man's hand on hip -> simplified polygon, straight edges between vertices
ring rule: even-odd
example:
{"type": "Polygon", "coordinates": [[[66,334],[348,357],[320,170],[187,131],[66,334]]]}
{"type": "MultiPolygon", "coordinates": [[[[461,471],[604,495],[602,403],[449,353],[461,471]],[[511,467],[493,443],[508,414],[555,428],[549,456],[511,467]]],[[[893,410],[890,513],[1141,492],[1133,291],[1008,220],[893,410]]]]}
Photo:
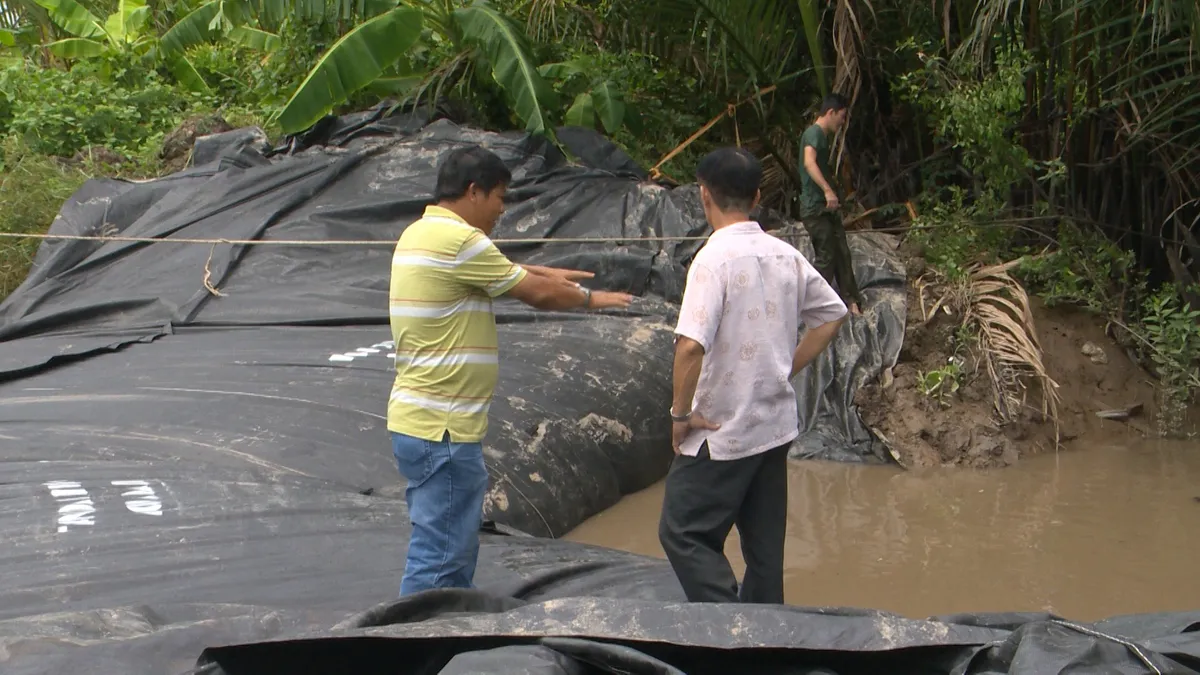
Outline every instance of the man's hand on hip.
{"type": "Polygon", "coordinates": [[[714,431],[720,429],[721,425],[709,421],[697,413],[693,413],[686,421],[672,423],[672,443],[675,454],[677,455],[681,454],[681,444],[693,430],[710,430],[714,431]]]}

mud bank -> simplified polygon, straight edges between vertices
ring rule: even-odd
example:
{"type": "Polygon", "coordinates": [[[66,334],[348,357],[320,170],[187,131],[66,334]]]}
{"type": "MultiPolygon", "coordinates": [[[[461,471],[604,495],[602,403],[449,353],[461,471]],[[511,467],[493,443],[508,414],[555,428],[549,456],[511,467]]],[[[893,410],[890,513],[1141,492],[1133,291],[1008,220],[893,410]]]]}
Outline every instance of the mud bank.
{"type": "MultiPolygon", "coordinates": [[[[996,413],[993,383],[969,337],[961,331],[962,317],[945,310],[932,311],[936,300],[910,278],[904,344],[895,367],[859,389],[854,402],[865,424],[886,443],[893,457],[906,468],[948,465],[981,468],[1008,466],[1025,456],[1065,447],[1083,447],[1090,443],[1130,445],[1156,437],[1157,396],[1153,377],[1129,358],[1123,349],[1106,334],[1103,318],[1071,307],[1047,307],[1034,297],[1029,301],[1046,371],[1058,386],[1058,425],[1042,414],[1037,393],[1030,388],[1028,400],[1014,420],[1001,424],[996,413]],[[1098,417],[1100,411],[1133,410],[1126,419],[1116,420],[1098,417]],[[953,381],[939,382],[938,371],[959,373],[953,381]]],[[[904,255],[909,266],[919,271],[924,263],[904,255]]]]}

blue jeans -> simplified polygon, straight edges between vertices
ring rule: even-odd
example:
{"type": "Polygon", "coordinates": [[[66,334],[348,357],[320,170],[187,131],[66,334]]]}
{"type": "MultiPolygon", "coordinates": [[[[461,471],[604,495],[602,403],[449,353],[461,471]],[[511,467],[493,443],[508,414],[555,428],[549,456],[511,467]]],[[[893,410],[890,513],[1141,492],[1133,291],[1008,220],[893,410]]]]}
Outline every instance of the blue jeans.
{"type": "Polygon", "coordinates": [[[393,451],[400,472],[408,481],[406,496],[412,528],[404,574],[400,589],[401,596],[435,588],[471,588],[479,551],[479,531],[482,521],[482,507],[488,484],[488,473],[484,463],[481,443],[452,443],[447,432],[441,441],[431,441],[391,432],[393,451]]]}

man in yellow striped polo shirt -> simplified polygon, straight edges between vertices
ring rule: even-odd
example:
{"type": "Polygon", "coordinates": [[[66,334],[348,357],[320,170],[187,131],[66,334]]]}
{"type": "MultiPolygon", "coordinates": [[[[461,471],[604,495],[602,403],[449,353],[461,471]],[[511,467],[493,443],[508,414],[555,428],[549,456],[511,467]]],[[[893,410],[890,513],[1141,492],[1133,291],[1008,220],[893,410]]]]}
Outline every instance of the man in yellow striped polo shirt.
{"type": "Polygon", "coordinates": [[[628,294],[589,290],[577,282],[591,273],[511,263],[487,237],[503,210],[503,198],[512,175],[497,155],[477,146],[452,150],[439,168],[434,204],[401,234],[394,253],[390,289],[390,319],[395,347],[396,376],[388,407],[388,426],[399,471],[409,482],[405,493],[413,526],[400,596],[438,587],[471,588],[479,549],[478,532],[488,480],[481,444],[487,430],[489,405],[498,379],[498,343],[492,301],[503,294],[540,309],[599,308],[626,307],[632,299],[628,294]]]}

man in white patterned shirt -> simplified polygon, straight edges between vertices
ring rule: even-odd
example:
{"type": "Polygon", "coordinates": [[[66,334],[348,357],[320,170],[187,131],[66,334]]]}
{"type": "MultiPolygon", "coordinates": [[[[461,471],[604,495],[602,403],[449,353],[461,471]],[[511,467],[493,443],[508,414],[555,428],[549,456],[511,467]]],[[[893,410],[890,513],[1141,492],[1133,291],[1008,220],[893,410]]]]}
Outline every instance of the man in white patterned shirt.
{"type": "Polygon", "coordinates": [[[706,155],[696,171],[704,210],[713,232],[690,266],[676,331],[672,414],[675,458],[668,474],[659,531],[661,544],[690,602],[783,603],[783,559],[787,510],[787,450],[799,433],[797,399],[790,380],[825,350],[845,320],[847,308],[836,292],[794,247],[764,232],[748,215],[760,198],[761,163],[744,149],[723,148],[706,155]],[[740,588],[724,552],[725,540],[736,523],[747,568],[740,588]],[[800,322],[808,328],[802,341],[798,339],[800,322]]]}

